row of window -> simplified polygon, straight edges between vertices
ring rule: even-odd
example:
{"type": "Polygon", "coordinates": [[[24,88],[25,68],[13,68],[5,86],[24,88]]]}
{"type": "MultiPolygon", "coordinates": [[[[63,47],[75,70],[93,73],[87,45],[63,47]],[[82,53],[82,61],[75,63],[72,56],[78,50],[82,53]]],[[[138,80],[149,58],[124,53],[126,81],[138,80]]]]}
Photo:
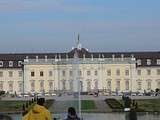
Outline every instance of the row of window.
{"type": "MultiPolygon", "coordinates": [[[[40,77],[43,77],[44,75],[44,71],[40,71],[39,74],[40,77]]],[[[31,77],[34,77],[35,76],[35,72],[33,71],[31,71],[31,77]]],[[[53,76],[53,72],[51,71],[49,71],[49,75],[50,77],[53,76]]]]}
{"type": "MultiPolygon", "coordinates": [[[[9,77],[13,77],[14,73],[13,75],[14,72],[12,71],[8,71],[8,75],[9,77]]],[[[21,77],[22,77],[23,73],[22,71],[18,71],[18,76],[21,77]]],[[[2,71],[0,71],[0,77],[3,77],[4,76],[4,72],[2,71]]]]}
{"type": "MultiPolygon", "coordinates": [[[[13,92],[14,86],[14,85],[13,81],[9,81],[11,82],[8,82],[8,88],[9,92],[13,92]]],[[[40,92],[44,92],[44,82],[42,79],[39,83],[39,88],[40,92]]],[[[48,82],[49,90],[50,91],[55,89],[54,86],[54,81],[50,81],[48,82]]],[[[121,89],[121,81],[116,81],[116,85],[115,83],[116,87],[115,90],[118,91],[122,90],[121,89]]],[[[34,92],[36,87],[35,86],[35,81],[33,80],[34,81],[30,81],[31,91],[34,92]]],[[[112,90],[112,81],[107,81],[107,85],[105,89],[110,90],[112,90]]],[[[142,87],[142,83],[141,81],[137,81],[137,90],[143,90],[142,87]]],[[[152,83],[151,81],[147,81],[147,86],[146,86],[147,88],[145,89],[150,90],[152,89],[152,83]]],[[[18,82],[18,91],[21,92],[22,92],[23,87],[22,84],[23,86],[22,82],[18,82]]],[[[87,81],[87,91],[88,91],[92,90],[91,83],[91,81],[87,81]]],[[[129,81],[126,80],[125,83],[125,90],[129,90],[130,89],[129,87],[129,83],[130,85],[129,81]]],[[[62,89],[65,90],[66,90],[66,81],[62,81],[62,89]]],[[[73,90],[73,81],[69,81],[69,86],[70,88],[68,89],[73,90]]],[[[95,81],[94,84],[94,88],[92,88],[96,90],[97,88],[98,90],[98,81],[95,81]]],[[[3,82],[0,81],[0,90],[3,90],[4,85],[3,82]]],[[[80,86],[80,87],[82,91],[84,86],[82,80],[80,86]]],[[[160,81],[158,81],[157,84],[157,88],[160,88],[160,81]]]]}
{"type": "MultiPolygon", "coordinates": [[[[13,61],[9,61],[8,64],[9,67],[13,67],[14,63],[13,61]]],[[[18,66],[21,67],[22,63],[22,61],[18,61],[18,66]]],[[[0,67],[3,67],[3,61],[0,61],[0,67]]]]}
{"type": "MultiPolygon", "coordinates": [[[[112,73],[111,69],[108,69],[107,72],[107,76],[111,76],[112,74],[112,73]]],[[[147,71],[146,69],[147,75],[151,75],[152,72],[151,69],[147,69],[147,71]]],[[[116,71],[116,75],[119,76],[121,75],[121,72],[118,68],[116,71]]],[[[125,76],[129,76],[130,72],[129,70],[125,70],[125,74],[124,72],[125,76]]],[[[141,70],[137,70],[137,75],[142,75],[142,71],[141,70]]],[[[44,76],[44,72],[42,71],[41,70],[39,74],[42,78],[44,76]]],[[[65,77],[66,75],[66,71],[62,71],[62,76],[65,77]]],[[[33,77],[35,76],[35,72],[33,70],[31,73],[32,78],[33,77]]],[[[87,71],[86,74],[88,76],[92,75],[91,74],[91,71],[87,71]]],[[[78,76],[82,76],[82,71],[78,71],[78,76]]],[[[95,77],[96,76],[98,75],[98,71],[95,70],[94,73],[95,77]]],[[[69,75],[72,76],[73,76],[73,71],[69,71],[69,75]]],[[[160,69],[157,69],[157,75],[160,75],[160,69]]],[[[52,76],[53,75],[52,71],[49,71],[49,76],[52,76]]]]}
{"type": "MultiPolygon", "coordinates": [[[[42,92],[44,92],[45,88],[44,90],[45,83],[44,85],[44,80],[41,80],[39,83],[39,89],[40,87],[39,91],[42,92]]],[[[54,86],[54,81],[50,81],[48,82],[49,90],[49,91],[53,91],[55,89],[54,86]]],[[[35,81],[34,80],[30,82],[31,90],[31,92],[34,92],[35,90],[35,81]]]]}
{"type": "MultiPolygon", "coordinates": [[[[147,81],[146,85],[147,84],[146,88],[147,86],[147,88],[145,89],[150,90],[152,89],[152,83],[151,81],[147,81]]],[[[121,84],[120,81],[116,81],[116,90],[118,91],[122,90],[119,88],[121,88],[121,84]]],[[[143,82],[139,81],[137,83],[137,90],[142,90],[142,83],[143,82]]],[[[112,89],[112,83],[113,82],[109,81],[107,83],[107,89],[110,90],[112,89]]],[[[125,81],[125,90],[129,90],[129,81],[125,81]]],[[[160,88],[160,81],[158,82],[157,83],[157,88],[160,88]]],[[[153,90],[154,89],[156,88],[153,88],[153,90]]]]}
{"type": "MultiPolygon", "coordinates": [[[[151,75],[152,72],[151,69],[147,69],[146,72],[147,75],[151,75]]],[[[142,70],[137,70],[137,75],[140,75],[138,76],[142,75],[142,70]]],[[[160,69],[157,69],[157,75],[160,75],[160,69]]]]}
{"type": "MultiPolygon", "coordinates": [[[[146,63],[147,65],[151,65],[152,62],[151,59],[146,59],[146,63]]],[[[141,59],[138,59],[137,61],[137,65],[142,65],[142,63],[141,59]]],[[[157,65],[160,65],[160,59],[157,59],[156,63],[157,61],[157,65]]]]}
{"type": "MultiPolygon", "coordinates": [[[[8,82],[8,90],[9,92],[13,92],[14,87],[14,83],[15,82],[12,81],[8,82]]],[[[18,91],[21,92],[22,92],[22,87],[23,89],[22,82],[18,82],[18,91]]],[[[0,91],[3,90],[4,90],[4,82],[0,81],[0,91]]]]}
{"type": "MultiPolygon", "coordinates": [[[[147,69],[146,72],[147,75],[151,75],[152,72],[151,69],[147,69]]],[[[8,75],[9,77],[13,77],[13,71],[8,71],[8,75]]],[[[109,70],[111,69],[107,70],[107,76],[111,76],[112,74],[111,70],[109,70]]],[[[138,76],[142,75],[142,70],[137,70],[137,75],[140,75],[138,76]]],[[[39,74],[42,78],[44,76],[44,72],[42,71],[40,71],[39,74]]],[[[117,71],[116,69],[116,74],[118,77],[121,73],[119,69],[117,71]]],[[[22,77],[22,73],[23,75],[22,71],[18,71],[18,76],[21,77],[22,77]]],[[[129,76],[129,70],[125,70],[125,75],[128,76],[129,76]]],[[[0,77],[3,77],[4,76],[4,72],[2,71],[0,71],[0,77]]],[[[62,71],[62,76],[65,77],[66,75],[66,71],[62,71]]],[[[34,77],[35,76],[35,72],[33,71],[31,71],[31,76],[34,77]]],[[[87,76],[90,76],[91,75],[91,71],[87,71],[87,76]]],[[[51,71],[49,71],[49,76],[53,76],[53,72],[51,71]]],[[[160,69],[157,69],[157,75],[160,75],[160,69]]],[[[82,71],[78,71],[78,75],[81,76],[82,75],[82,71]]],[[[97,76],[98,75],[98,71],[94,71],[94,75],[97,76]]],[[[73,71],[71,71],[69,72],[70,76],[73,76],[73,71]]]]}
{"type": "MultiPolygon", "coordinates": [[[[9,92],[13,92],[14,88],[14,83],[15,82],[12,81],[8,82],[8,90],[9,92]]],[[[44,90],[44,81],[40,81],[39,84],[40,92],[43,92],[44,90]]],[[[23,88],[23,83],[22,82],[18,82],[18,92],[22,92],[23,88]]],[[[31,81],[30,84],[32,93],[33,92],[35,91],[35,81],[31,81]]],[[[53,84],[54,86],[54,82],[52,81],[50,81],[48,82],[49,90],[53,90],[54,88],[53,84]]],[[[4,90],[4,84],[1,80],[0,82],[0,91],[3,90],[4,90]]]]}
{"type": "MultiPolygon", "coordinates": [[[[142,87],[142,83],[143,82],[139,81],[137,83],[137,90],[143,90],[142,87]]],[[[147,90],[151,90],[152,88],[152,82],[151,81],[147,81],[147,90]]],[[[160,88],[160,81],[158,82],[157,83],[157,88],[160,88]]],[[[154,87],[153,89],[155,89],[154,87]]]]}
{"type": "MultiPolygon", "coordinates": [[[[110,76],[111,76],[111,70],[109,70],[111,69],[107,70],[107,75],[110,76]]],[[[116,71],[116,75],[118,75],[118,77],[121,73],[119,69],[117,70],[116,71]]],[[[88,70],[86,73],[87,76],[90,76],[91,75],[91,71],[88,70]]],[[[125,70],[125,75],[128,76],[129,76],[129,70],[125,70]]],[[[96,69],[94,72],[95,77],[96,76],[98,75],[98,71],[96,69]]],[[[66,76],[66,71],[62,71],[62,75],[65,76],[66,76]]],[[[78,75],[81,76],[82,75],[82,71],[78,71],[78,75]]],[[[70,73],[70,76],[73,76],[73,71],[70,71],[69,75],[70,73]]]]}

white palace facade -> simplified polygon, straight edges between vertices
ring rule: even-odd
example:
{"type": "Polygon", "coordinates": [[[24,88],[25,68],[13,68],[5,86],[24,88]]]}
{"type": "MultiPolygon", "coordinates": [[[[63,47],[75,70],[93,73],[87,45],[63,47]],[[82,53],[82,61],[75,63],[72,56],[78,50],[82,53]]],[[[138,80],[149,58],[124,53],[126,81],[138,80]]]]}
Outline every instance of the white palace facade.
{"type": "Polygon", "coordinates": [[[30,93],[39,92],[37,93],[43,92],[66,91],[73,91],[74,85],[73,83],[74,79],[79,79],[81,91],[86,92],[95,90],[106,91],[113,91],[128,92],[130,91],[135,92],[139,91],[140,92],[155,90],[156,88],[160,88],[160,52],[106,52],[90,52],[84,48],[79,48],[77,47],[66,53],[28,53],[18,54],[20,53],[12,54],[0,54],[0,90],[7,91],[11,93],[21,93],[26,92],[24,93],[32,92],[30,93]],[[75,53],[77,53],[78,58],[76,63],[75,60],[75,53]],[[74,76],[78,76],[77,78],[74,76]]]}

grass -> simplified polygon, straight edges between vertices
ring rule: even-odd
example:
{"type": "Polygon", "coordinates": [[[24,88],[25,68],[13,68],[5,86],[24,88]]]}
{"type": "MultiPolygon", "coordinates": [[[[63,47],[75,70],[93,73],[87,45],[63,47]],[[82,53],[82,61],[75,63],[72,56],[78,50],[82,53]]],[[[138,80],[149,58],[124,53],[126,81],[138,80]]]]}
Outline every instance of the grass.
{"type": "MultiPolygon", "coordinates": [[[[24,101],[0,101],[0,112],[11,112],[22,111],[22,108],[23,104],[27,103],[24,101]]],[[[46,101],[45,106],[47,108],[48,108],[53,104],[53,100],[48,100],[50,101],[46,101]]],[[[28,109],[34,108],[33,107],[34,104],[30,106],[29,107],[28,109]]]]}
{"type": "MultiPolygon", "coordinates": [[[[81,100],[81,110],[91,110],[96,108],[95,102],[92,100],[81,100]]],[[[66,108],[71,107],[71,106],[77,108],[77,110],[79,105],[78,100],[73,100],[71,101],[66,101],[65,106],[66,104],[66,108]]]]}
{"type": "MultiPolygon", "coordinates": [[[[160,99],[137,99],[139,100],[135,100],[138,104],[138,111],[146,111],[151,112],[156,111],[160,112],[160,99]]],[[[123,101],[121,100],[118,102],[123,103],[123,101]]]]}
{"type": "Polygon", "coordinates": [[[150,100],[136,100],[138,103],[138,108],[140,108],[144,110],[145,111],[160,111],[160,100],[158,99],[153,99],[155,100],[148,99],[150,100]]]}
{"type": "Polygon", "coordinates": [[[22,107],[25,102],[23,101],[0,101],[0,110],[1,112],[8,111],[21,111],[22,109],[22,107]]]}
{"type": "Polygon", "coordinates": [[[82,104],[81,102],[82,106],[82,110],[84,110],[95,109],[96,107],[94,101],[90,100],[82,100],[82,104]]]}

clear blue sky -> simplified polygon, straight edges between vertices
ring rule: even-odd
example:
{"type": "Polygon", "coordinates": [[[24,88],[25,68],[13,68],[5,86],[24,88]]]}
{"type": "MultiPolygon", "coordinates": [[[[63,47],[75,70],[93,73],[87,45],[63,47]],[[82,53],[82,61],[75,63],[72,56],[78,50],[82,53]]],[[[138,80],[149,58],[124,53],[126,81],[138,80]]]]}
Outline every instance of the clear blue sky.
{"type": "Polygon", "coordinates": [[[78,33],[80,33],[80,37],[81,41],[83,47],[87,48],[91,51],[149,51],[153,50],[160,51],[160,0],[0,0],[0,52],[60,52],[69,51],[75,44],[75,40],[78,33]]]}

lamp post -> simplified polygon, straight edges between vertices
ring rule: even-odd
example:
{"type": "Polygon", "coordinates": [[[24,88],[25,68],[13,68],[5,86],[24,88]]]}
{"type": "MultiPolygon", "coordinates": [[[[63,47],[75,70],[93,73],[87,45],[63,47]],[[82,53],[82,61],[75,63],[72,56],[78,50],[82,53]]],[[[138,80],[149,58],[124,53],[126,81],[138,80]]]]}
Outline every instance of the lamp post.
{"type": "Polygon", "coordinates": [[[23,81],[23,85],[22,83],[23,87],[23,98],[24,96],[25,91],[24,88],[25,90],[24,85],[24,61],[22,64],[22,72],[23,76],[22,74],[23,79],[22,77],[23,81]]]}
{"type": "Polygon", "coordinates": [[[130,66],[130,73],[131,85],[131,95],[132,93],[132,83],[133,79],[132,74],[132,62],[130,61],[128,62],[130,66]]]}

